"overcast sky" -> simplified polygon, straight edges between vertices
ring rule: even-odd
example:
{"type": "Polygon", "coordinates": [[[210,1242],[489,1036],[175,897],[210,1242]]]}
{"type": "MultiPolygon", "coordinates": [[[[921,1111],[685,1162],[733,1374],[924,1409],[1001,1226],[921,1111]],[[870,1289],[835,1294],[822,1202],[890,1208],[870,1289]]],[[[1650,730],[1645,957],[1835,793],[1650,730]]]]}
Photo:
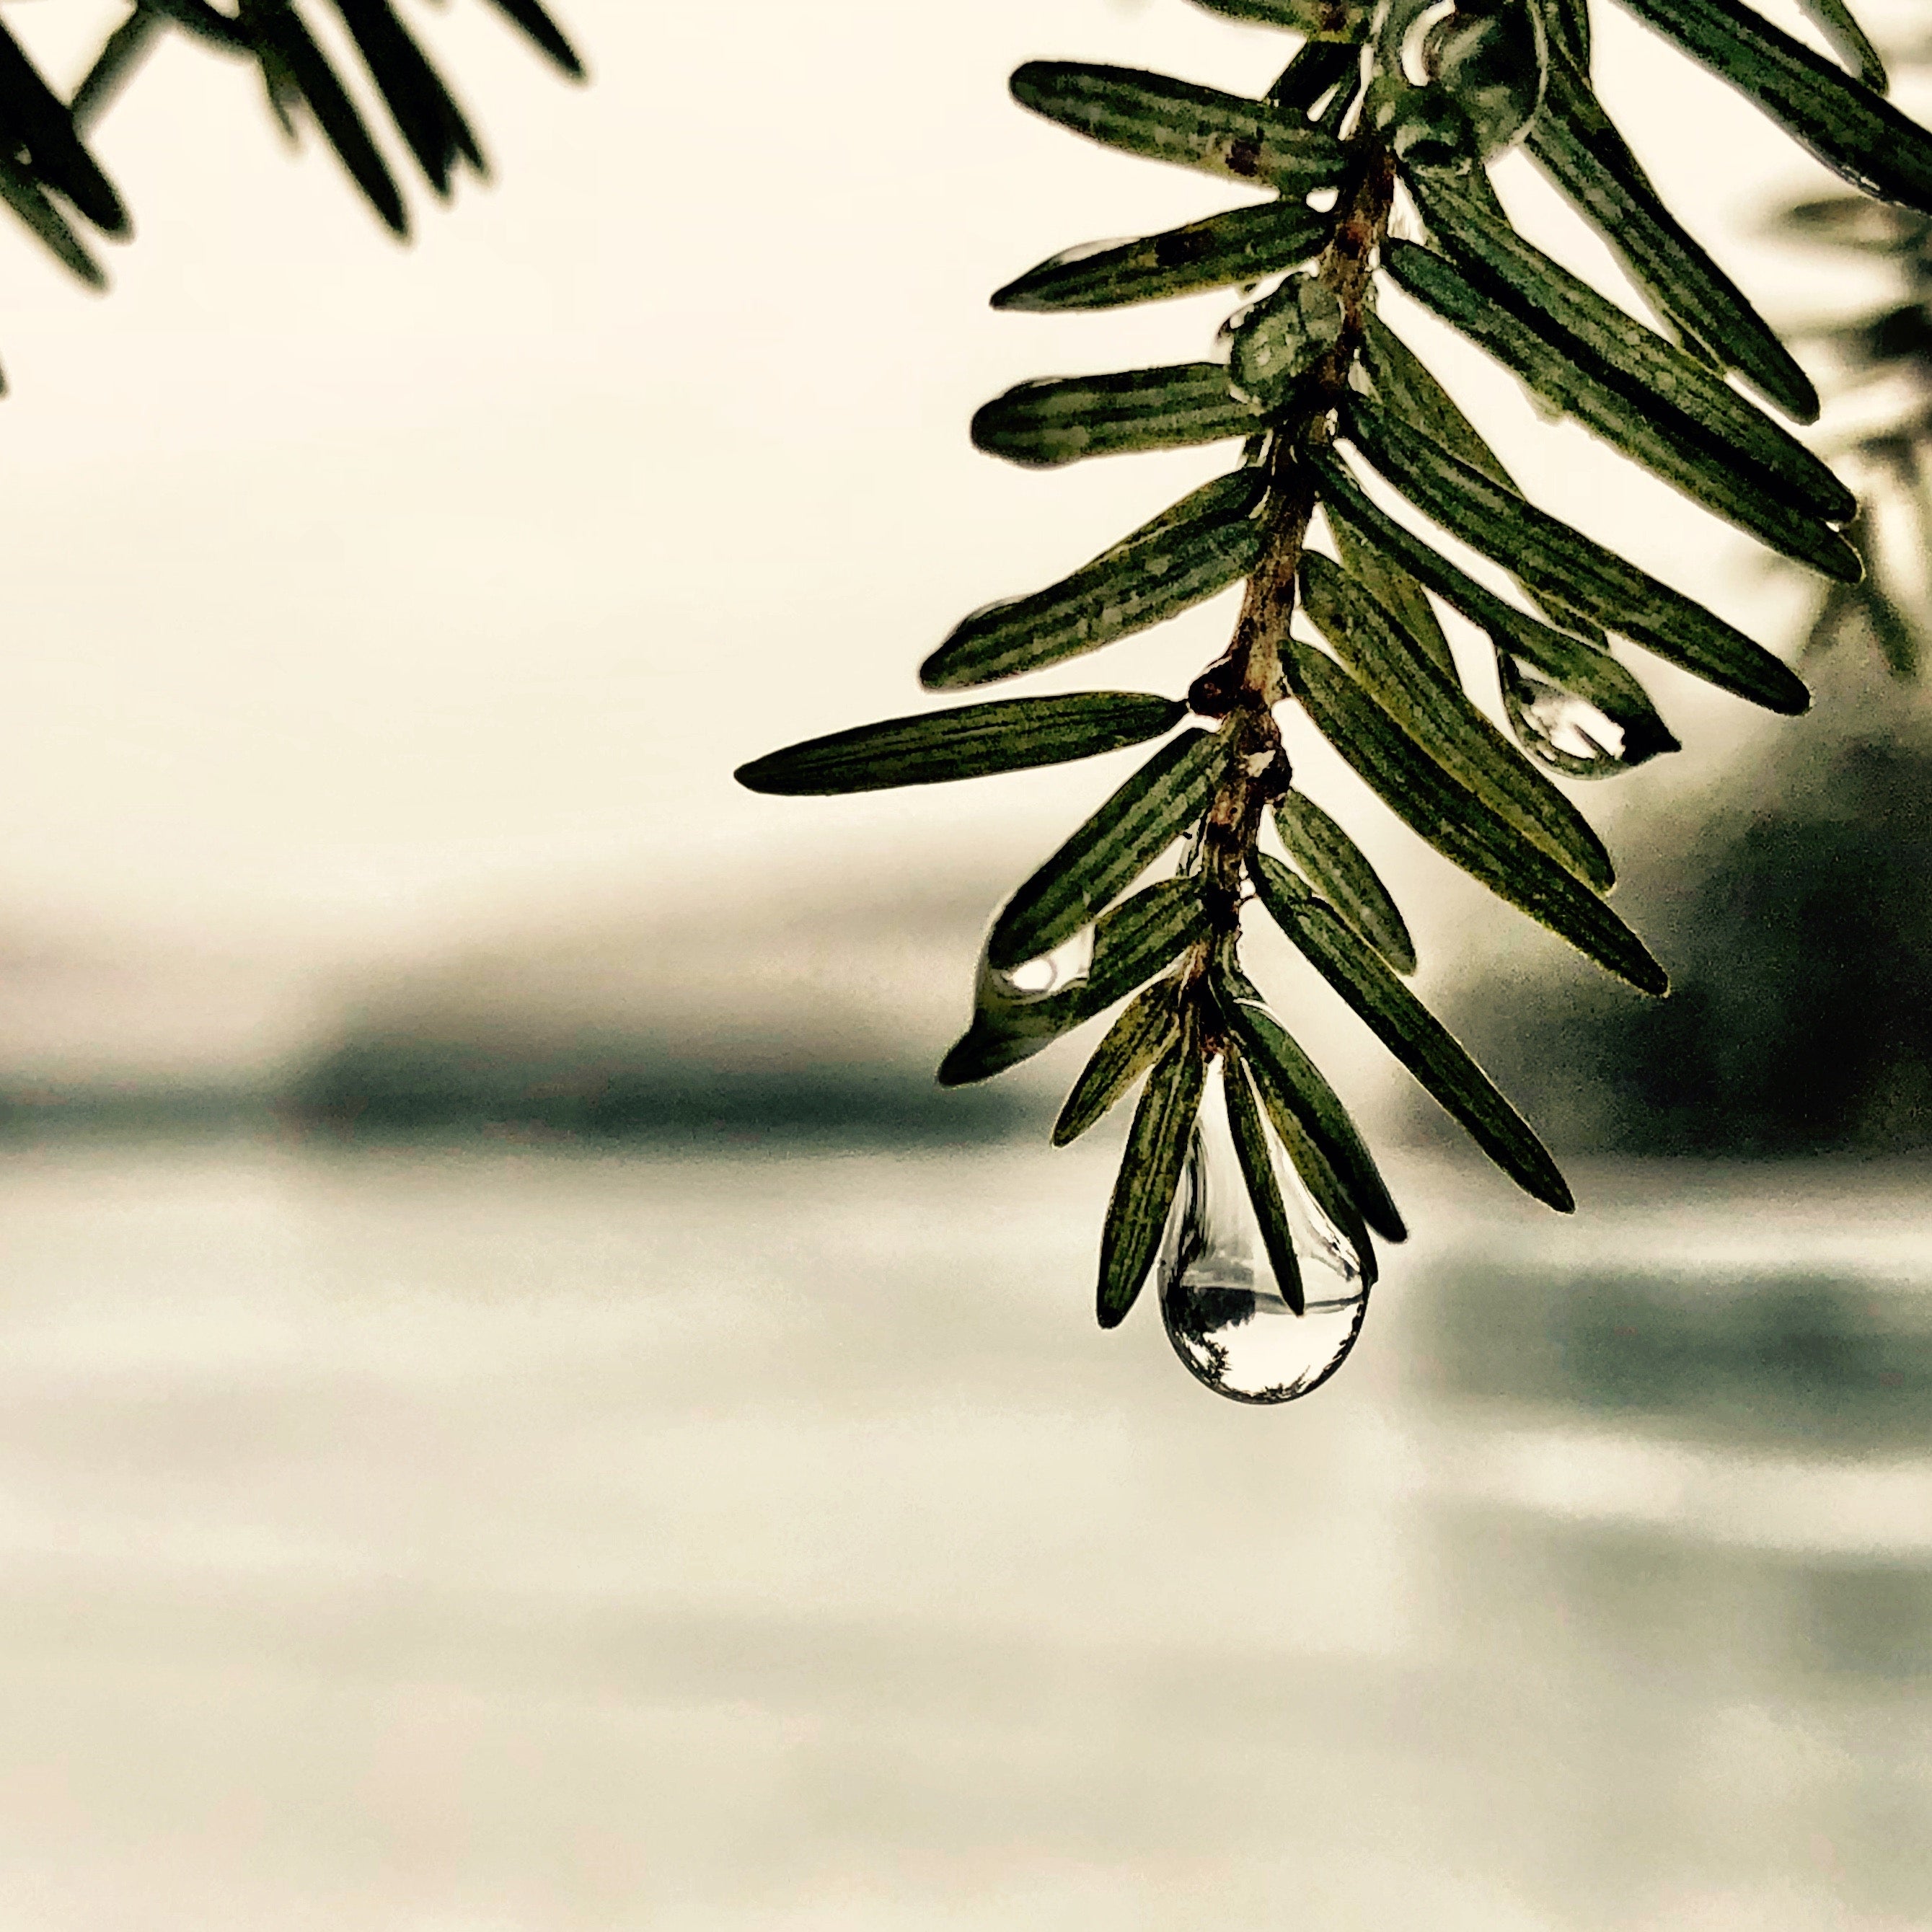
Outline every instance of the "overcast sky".
{"type": "MultiPolygon", "coordinates": [[[[786,805],[738,794],[730,766],[776,742],[916,705],[916,663],[965,608],[1057,575],[1214,467],[1218,454],[1116,462],[1035,476],[974,454],[964,428],[974,404],[1021,376],[1198,356],[1227,304],[1215,297],[1107,319],[995,316],[987,291],[1057,247],[1192,218],[1239,197],[1208,179],[1106,154],[1020,114],[1004,89],[1011,67],[1036,54],[1124,60],[1245,88],[1266,84],[1281,43],[1172,0],[988,0],[941,8],[894,0],[754,0],[730,8],[581,0],[561,13],[595,69],[590,88],[567,86],[476,0],[418,12],[482,128],[500,175],[442,210],[418,194],[419,239],[406,250],[385,238],[321,152],[285,152],[244,73],[194,48],[166,46],[102,124],[97,145],[135,210],[136,242],[110,252],[113,292],[88,297],[12,231],[0,237],[0,513],[6,698],[0,880],[12,920],[125,921],[352,953],[549,896],[684,891],[701,868],[752,880],[890,848],[916,864],[986,842],[1050,844],[1111,778],[1076,770],[908,799],[786,805]]],[[[1713,240],[1784,189],[1823,178],[1735,98],[1603,6],[1602,82],[1674,201],[1713,240]]],[[[1452,366],[1535,494],[1734,614],[1773,610],[1746,544],[1532,414],[1472,352],[1452,366]]],[[[1222,606],[1115,652],[1097,682],[1178,689],[1226,633],[1222,606]]],[[[1726,256],[1779,313],[1829,307],[1811,263],[1730,242],[1726,256]]],[[[84,64],[78,0],[9,12],[63,78],[84,64]]],[[[1726,744],[1745,721],[1662,673],[1653,685],[1679,726],[1726,744]]]]}

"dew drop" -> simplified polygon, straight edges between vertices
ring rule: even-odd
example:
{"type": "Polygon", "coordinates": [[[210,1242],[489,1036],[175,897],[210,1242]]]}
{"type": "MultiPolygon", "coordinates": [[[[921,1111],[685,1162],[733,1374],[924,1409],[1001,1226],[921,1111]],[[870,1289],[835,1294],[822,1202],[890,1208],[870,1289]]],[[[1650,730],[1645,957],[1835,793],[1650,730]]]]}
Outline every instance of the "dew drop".
{"type": "Polygon", "coordinates": [[[1292,382],[1314,366],[1340,340],[1345,322],[1341,306],[1334,292],[1313,276],[1288,278],[1266,300],[1243,312],[1230,331],[1231,379],[1234,392],[1265,407],[1276,406],[1292,382]]]}
{"type": "Polygon", "coordinates": [[[1049,952],[1005,970],[994,969],[991,975],[996,992],[1010,1001],[1028,1004],[1048,998],[1085,976],[1090,966],[1094,941],[1093,928],[1089,926],[1049,952]]]}
{"type": "Polygon", "coordinates": [[[1070,266],[1095,258],[1112,250],[1130,245],[1138,238],[1130,236],[1102,239],[1074,245],[1047,259],[1034,273],[1039,274],[1070,266]]]}
{"type": "Polygon", "coordinates": [[[1543,763],[1572,777],[1606,776],[1628,769],[1626,734],[1624,728],[1589,700],[1535,675],[1533,672],[1513,664],[1504,681],[1505,706],[1525,746],[1543,763]]]}
{"type": "Polygon", "coordinates": [[[1426,58],[1437,78],[1457,98],[1485,154],[1495,154],[1520,139],[1533,120],[1544,99],[1546,70],[1546,30],[1538,7],[1498,0],[1489,10],[1440,22],[1430,32],[1426,58]]]}
{"type": "Polygon", "coordinates": [[[1408,10],[1410,15],[1400,38],[1398,58],[1402,75],[1413,86],[1425,86],[1436,77],[1427,44],[1434,30],[1453,17],[1456,10],[1453,0],[1426,0],[1426,3],[1408,10]]]}
{"type": "Polygon", "coordinates": [[[1532,710],[1551,747],[1573,758],[1594,760],[1619,759],[1623,731],[1593,705],[1569,692],[1556,692],[1538,700],[1532,710]]]}
{"type": "Polygon", "coordinates": [[[1158,1264],[1161,1307],[1168,1338],[1186,1368],[1211,1390],[1234,1400],[1256,1404],[1282,1403],[1312,1392],[1337,1370],[1353,1347],[1365,1316],[1369,1294],[1354,1248],[1308,1198],[1270,1125],[1263,1124],[1272,1162],[1304,1268],[1304,1313],[1296,1315],[1276,1286],[1232,1138],[1221,1091],[1222,1064],[1210,1070],[1184,1172],[1158,1264]]]}

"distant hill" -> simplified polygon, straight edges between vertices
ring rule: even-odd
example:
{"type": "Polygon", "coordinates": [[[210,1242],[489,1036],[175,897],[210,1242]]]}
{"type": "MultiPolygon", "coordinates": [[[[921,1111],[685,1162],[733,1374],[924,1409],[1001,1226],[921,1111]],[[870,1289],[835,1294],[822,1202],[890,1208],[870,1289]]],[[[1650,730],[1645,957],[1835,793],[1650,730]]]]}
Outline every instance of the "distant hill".
{"type": "Polygon", "coordinates": [[[961,1140],[1002,1136],[1039,1123],[1046,1102],[1026,1077],[952,1094],[935,1085],[936,1063],[967,1020],[972,962],[998,889],[956,878],[890,896],[735,894],[677,908],[638,905],[557,929],[531,929],[462,951],[351,1000],[335,1040],[296,1076],[287,1101],[297,1116],[351,1134],[400,1135],[484,1128],[586,1136],[742,1138],[803,1133],[850,1138],[961,1140]]]}
{"type": "Polygon", "coordinates": [[[949,1092],[936,1085],[937,1064],[968,1021],[974,959],[992,912],[1027,862],[1007,838],[964,860],[950,855],[909,883],[857,841],[800,864],[777,848],[673,878],[566,881],[440,918],[483,936],[436,945],[403,928],[388,958],[316,959],[290,943],[230,958],[188,937],[22,922],[0,936],[0,1133],[17,1139],[73,1131],[218,1133],[283,1123],[354,1136],[488,1133],[744,1140],[779,1136],[940,1144],[1044,1130],[1079,1045],[984,1087],[949,1092]]]}

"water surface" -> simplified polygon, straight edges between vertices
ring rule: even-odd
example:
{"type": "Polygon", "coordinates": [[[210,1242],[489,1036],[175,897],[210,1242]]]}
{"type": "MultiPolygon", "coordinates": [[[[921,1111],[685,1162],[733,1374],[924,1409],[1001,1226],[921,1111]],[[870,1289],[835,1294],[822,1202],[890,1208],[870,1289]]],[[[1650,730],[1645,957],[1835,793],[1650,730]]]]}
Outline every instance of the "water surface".
{"type": "Polygon", "coordinates": [[[1091,1255],[1109,1178],[1106,1148],[773,1157],[490,1151],[335,1155],[292,1148],[76,1146],[10,1150],[0,1184],[0,1898],[22,1932],[824,1928],[1886,1928],[1932,1923],[1932,1420],[1925,1324],[1932,1209],[1922,1174],[1874,1169],[1588,1174],[1584,1215],[1561,1224],[1472,1172],[1398,1172],[1420,1238],[1390,1262],[1356,1358],[1314,1400],[1274,1412],[1216,1402],[1172,1359],[1150,1300],[1112,1337],[1091,1325],[1091,1255]]]}

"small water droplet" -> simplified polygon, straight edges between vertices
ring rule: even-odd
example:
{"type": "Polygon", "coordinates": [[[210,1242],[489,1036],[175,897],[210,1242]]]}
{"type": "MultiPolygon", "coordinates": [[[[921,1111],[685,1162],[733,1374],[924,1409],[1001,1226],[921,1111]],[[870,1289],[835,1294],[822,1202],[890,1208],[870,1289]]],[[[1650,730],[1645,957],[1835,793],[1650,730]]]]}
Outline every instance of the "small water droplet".
{"type": "Polygon", "coordinates": [[[1414,86],[1424,87],[1436,77],[1426,44],[1433,30],[1455,14],[1454,0],[1424,0],[1424,3],[1399,10],[1408,16],[1401,28],[1397,58],[1402,76],[1414,86]]]}
{"type": "Polygon", "coordinates": [[[1159,1268],[1160,1302],[1169,1341],[1190,1372],[1210,1389],[1234,1400],[1260,1404],[1285,1402],[1312,1392],[1334,1373],[1352,1350],[1365,1316],[1369,1294],[1354,1247],[1307,1197],[1270,1126],[1264,1125],[1271,1160],[1304,1270],[1305,1312],[1297,1316],[1277,1288],[1234,1146],[1221,1090],[1222,1062],[1210,1070],[1180,1190],[1166,1233],[1159,1268]]]}
{"type": "Polygon", "coordinates": [[[1047,259],[1033,272],[1040,273],[1072,266],[1130,244],[1139,238],[1129,236],[1097,240],[1074,245],[1047,259]]]}
{"type": "Polygon", "coordinates": [[[1606,776],[1627,768],[1625,730],[1593,703],[1520,665],[1512,665],[1504,683],[1506,707],[1527,749],[1545,764],[1570,776],[1606,776]]]}
{"type": "Polygon", "coordinates": [[[992,970],[991,976],[996,991],[1010,1001],[1029,1004],[1049,998],[1087,976],[1091,964],[1094,932],[1089,926],[1048,953],[1022,962],[1010,969],[992,970]]]}
{"type": "Polygon", "coordinates": [[[1271,295],[1235,319],[1230,332],[1231,383],[1235,392],[1267,408],[1277,406],[1292,382],[1315,365],[1339,340],[1345,322],[1340,303],[1333,291],[1314,276],[1289,277],[1271,295]]]}
{"type": "Polygon", "coordinates": [[[1535,116],[1544,94],[1547,64],[1546,28],[1538,6],[1516,0],[1490,0],[1482,9],[1459,9],[1435,22],[1425,35],[1422,64],[1457,99],[1484,154],[1495,154],[1520,139],[1535,116]]]}

